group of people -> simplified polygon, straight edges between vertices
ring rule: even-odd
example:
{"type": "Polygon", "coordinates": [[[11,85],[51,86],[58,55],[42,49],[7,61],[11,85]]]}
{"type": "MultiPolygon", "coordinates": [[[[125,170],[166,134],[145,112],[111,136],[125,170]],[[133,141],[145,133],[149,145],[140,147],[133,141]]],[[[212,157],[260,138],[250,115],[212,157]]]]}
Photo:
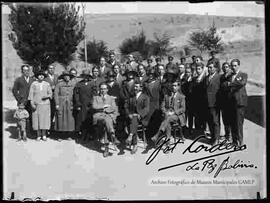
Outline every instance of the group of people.
{"type": "Polygon", "coordinates": [[[59,76],[54,73],[55,69],[54,65],[49,65],[47,70],[37,72],[34,77],[30,77],[28,64],[21,66],[22,76],[16,79],[12,91],[18,103],[18,109],[13,116],[18,120],[19,140],[27,140],[26,126],[30,126],[32,130],[37,132],[37,140],[46,140],[48,135],[53,136],[54,131],[62,132],[70,137],[73,133],[82,142],[87,142],[92,139],[99,139],[104,145],[104,157],[109,156],[109,143],[112,142],[116,146],[132,146],[131,153],[136,154],[139,137],[139,128],[143,129],[144,133],[143,140],[146,146],[145,153],[158,142],[160,138],[165,137],[168,141],[165,145],[170,145],[173,141],[171,133],[173,125],[178,127],[178,137],[184,141],[185,133],[193,134],[195,131],[206,135],[214,145],[219,143],[221,139],[220,130],[220,113],[221,113],[225,131],[225,138],[237,146],[243,144],[243,127],[245,107],[247,106],[247,95],[245,86],[247,81],[247,74],[240,70],[240,60],[232,59],[230,63],[224,62],[221,67],[219,59],[215,57],[215,52],[211,51],[211,57],[205,66],[200,56],[192,56],[192,62],[188,63],[184,57],[180,59],[180,63],[174,63],[174,58],[169,56],[167,65],[161,64],[161,58],[157,57],[154,64],[151,58],[147,59],[147,65],[135,60],[132,54],[128,55],[128,61],[124,64],[120,64],[116,59],[115,54],[111,51],[108,62],[105,57],[101,57],[99,65],[95,66],[90,70],[86,68],[78,78],[76,69],[65,71],[59,76]],[[206,132],[208,127],[210,132],[206,132]]]}

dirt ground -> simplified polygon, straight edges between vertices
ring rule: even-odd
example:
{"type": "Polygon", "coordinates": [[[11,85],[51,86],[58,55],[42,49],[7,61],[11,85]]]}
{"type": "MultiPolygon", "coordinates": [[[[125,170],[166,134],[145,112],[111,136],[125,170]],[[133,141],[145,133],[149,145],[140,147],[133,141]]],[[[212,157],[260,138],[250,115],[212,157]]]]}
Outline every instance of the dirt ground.
{"type": "Polygon", "coordinates": [[[96,151],[91,143],[84,145],[78,144],[73,140],[64,140],[60,142],[51,138],[46,141],[37,142],[33,138],[25,142],[16,142],[16,125],[12,116],[16,106],[16,102],[4,102],[3,145],[4,199],[9,199],[13,191],[16,199],[22,200],[27,198],[47,200],[58,199],[80,199],[131,200],[145,200],[208,199],[256,199],[259,192],[261,198],[266,196],[266,137],[265,128],[245,119],[244,130],[244,141],[248,148],[243,151],[219,156],[215,158],[216,163],[221,164],[228,156],[232,164],[238,159],[248,164],[253,164],[258,168],[239,168],[222,171],[217,178],[213,178],[214,174],[207,171],[186,171],[187,164],[166,170],[157,171],[162,167],[210,155],[206,152],[194,154],[182,154],[183,150],[191,144],[192,140],[188,138],[185,143],[176,147],[173,153],[165,154],[161,153],[149,166],[145,164],[153,149],[147,154],[142,154],[142,143],[136,155],[131,155],[127,149],[124,155],[117,155],[117,151],[110,150],[114,155],[105,159],[100,152],[96,151]],[[246,180],[254,180],[253,184],[221,185],[208,184],[199,182],[192,184],[184,183],[191,180],[198,181],[206,180],[210,181],[217,180],[237,181],[246,180]],[[176,182],[163,184],[153,181],[165,181],[172,180],[176,182]]]}

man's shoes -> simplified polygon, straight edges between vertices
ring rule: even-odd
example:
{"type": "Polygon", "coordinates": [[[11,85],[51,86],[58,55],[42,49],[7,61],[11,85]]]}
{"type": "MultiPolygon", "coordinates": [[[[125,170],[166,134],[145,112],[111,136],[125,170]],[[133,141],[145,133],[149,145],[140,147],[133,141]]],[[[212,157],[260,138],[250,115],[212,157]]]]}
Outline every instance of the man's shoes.
{"type": "Polygon", "coordinates": [[[45,136],[43,136],[42,139],[43,141],[47,141],[47,137],[45,136]]]}
{"type": "Polygon", "coordinates": [[[131,145],[133,135],[131,134],[129,134],[129,135],[125,142],[126,142],[127,145],[131,145]]]}
{"type": "Polygon", "coordinates": [[[38,136],[36,140],[38,141],[42,140],[41,139],[40,135],[39,138],[38,136]]]}
{"type": "Polygon", "coordinates": [[[135,154],[136,153],[138,148],[137,145],[134,145],[133,149],[131,150],[131,154],[135,154]]]}
{"type": "Polygon", "coordinates": [[[25,143],[27,141],[27,137],[26,136],[22,136],[24,137],[22,138],[25,143]]]}
{"type": "Polygon", "coordinates": [[[20,136],[17,140],[18,143],[20,141],[24,139],[21,137],[20,136]]]}
{"type": "Polygon", "coordinates": [[[159,131],[158,133],[154,135],[151,139],[154,143],[156,142],[159,136],[159,131]]]}

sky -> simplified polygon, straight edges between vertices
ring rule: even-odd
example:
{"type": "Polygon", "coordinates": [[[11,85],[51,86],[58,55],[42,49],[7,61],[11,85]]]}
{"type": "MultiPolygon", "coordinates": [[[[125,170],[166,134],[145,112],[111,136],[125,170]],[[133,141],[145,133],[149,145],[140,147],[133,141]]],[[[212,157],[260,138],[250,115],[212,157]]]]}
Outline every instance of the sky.
{"type": "MultiPolygon", "coordinates": [[[[179,14],[199,14],[203,15],[207,13],[209,15],[232,16],[258,17],[264,17],[264,5],[255,3],[251,1],[241,2],[230,2],[226,1],[222,2],[202,3],[175,2],[171,2],[167,1],[168,2],[101,2],[85,3],[86,7],[85,12],[91,14],[122,13],[156,13],[179,14]]],[[[6,5],[2,5],[3,13],[10,13],[9,9],[6,5]]],[[[76,4],[81,5],[80,2],[76,4]]]]}

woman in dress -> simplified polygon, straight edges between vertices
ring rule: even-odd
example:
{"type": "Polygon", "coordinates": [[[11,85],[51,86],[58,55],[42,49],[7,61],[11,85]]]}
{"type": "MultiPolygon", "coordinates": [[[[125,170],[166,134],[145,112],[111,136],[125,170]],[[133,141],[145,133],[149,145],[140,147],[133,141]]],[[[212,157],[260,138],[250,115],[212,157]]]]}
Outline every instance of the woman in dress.
{"type": "Polygon", "coordinates": [[[52,90],[49,83],[43,80],[46,76],[45,72],[40,71],[34,76],[38,79],[32,83],[30,87],[29,98],[33,111],[32,118],[32,126],[34,131],[37,131],[37,141],[41,140],[41,136],[44,141],[46,141],[47,140],[46,131],[50,129],[50,123],[51,125],[50,119],[51,115],[50,104],[50,100],[52,97],[52,90]]]}

